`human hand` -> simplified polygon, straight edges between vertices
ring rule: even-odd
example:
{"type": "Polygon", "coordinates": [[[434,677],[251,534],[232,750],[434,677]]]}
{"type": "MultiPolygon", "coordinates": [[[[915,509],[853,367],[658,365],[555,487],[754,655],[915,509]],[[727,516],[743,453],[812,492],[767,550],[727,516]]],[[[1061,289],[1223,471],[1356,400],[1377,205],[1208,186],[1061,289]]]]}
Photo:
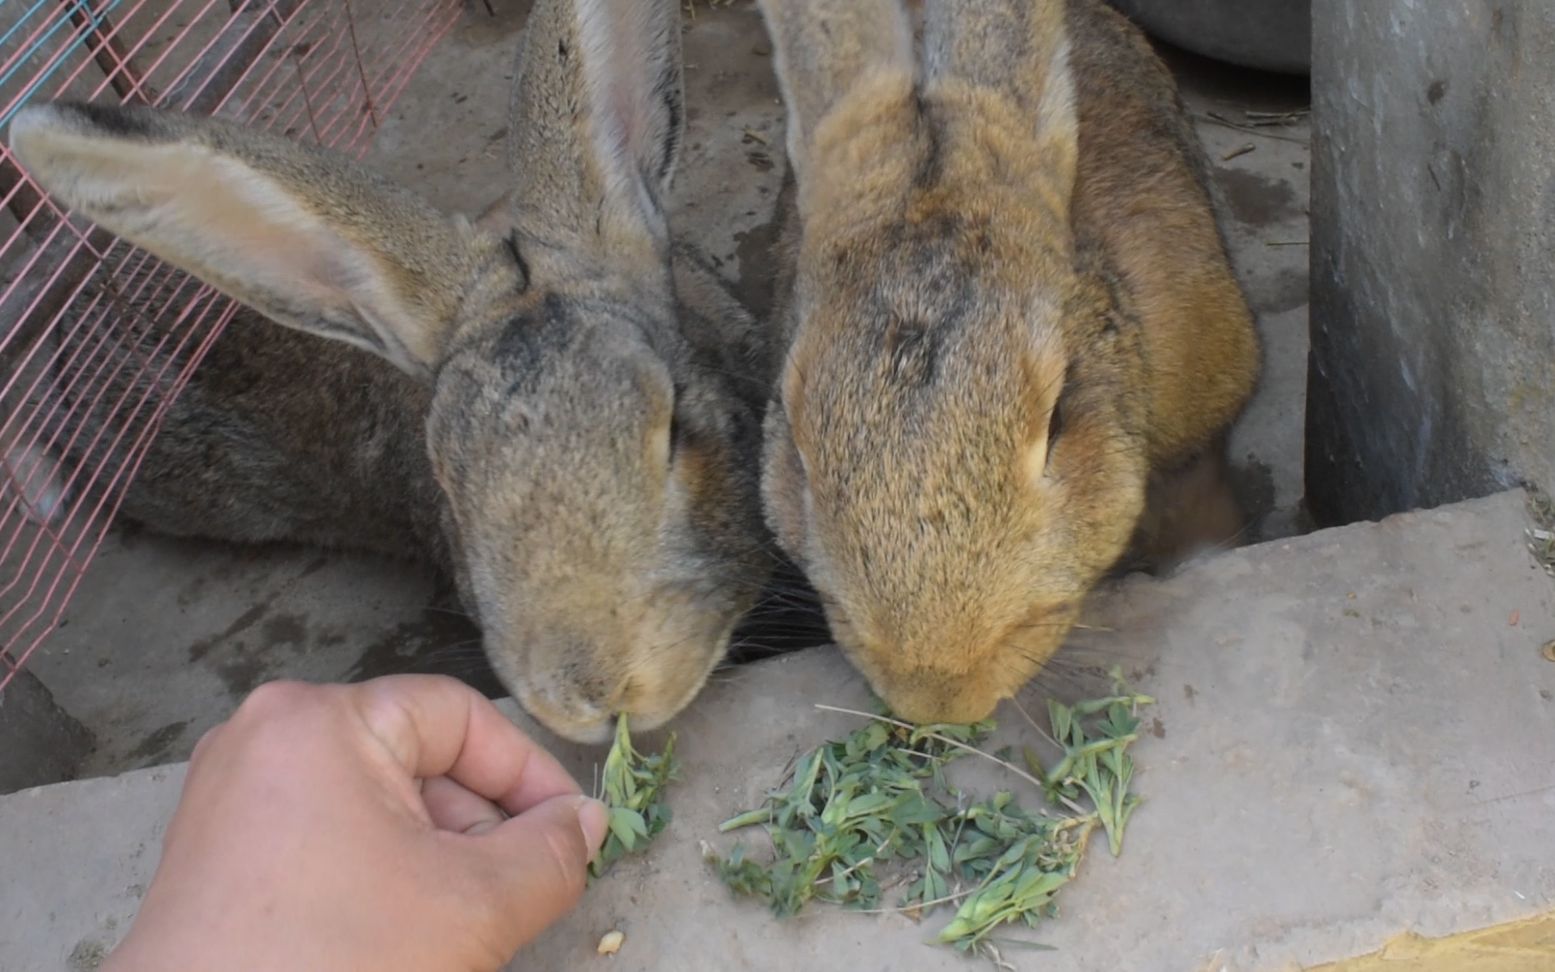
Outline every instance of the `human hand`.
{"type": "Polygon", "coordinates": [[[228,722],[207,733],[193,753],[180,802],[164,839],[162,859],[129,935],[104,965],[105,972],[152,970],[340,970],[472,972],[499,969],[525,944],[576,904],[584,889],[587,864],[602,843],[607,827],[605,807],[583,797],[577,784],[554,758],[525,736],[482,696],[456,680],[429,676],[396,676],[343,687],[273,682],[254,691],[228,722]]]}

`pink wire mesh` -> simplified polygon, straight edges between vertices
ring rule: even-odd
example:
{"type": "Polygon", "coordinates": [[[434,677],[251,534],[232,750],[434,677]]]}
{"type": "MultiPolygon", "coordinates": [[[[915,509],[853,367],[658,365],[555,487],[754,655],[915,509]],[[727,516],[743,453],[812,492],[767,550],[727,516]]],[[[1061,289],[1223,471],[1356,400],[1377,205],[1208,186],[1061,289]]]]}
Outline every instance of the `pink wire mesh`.
{"type": "MultiPolygon", "coordinates": [[[[235,311],[232,301],[55,206],[0,145],[0,421],[0,691],[56,626],[101,542],[168,408],[235,311]]],[[[460,18],[462,0],[0,0],[0,125],[31,100],[66,97],[111,103],[138,102],[222,116],[361,157],[382,120],[427,55],[460,18]]]]}

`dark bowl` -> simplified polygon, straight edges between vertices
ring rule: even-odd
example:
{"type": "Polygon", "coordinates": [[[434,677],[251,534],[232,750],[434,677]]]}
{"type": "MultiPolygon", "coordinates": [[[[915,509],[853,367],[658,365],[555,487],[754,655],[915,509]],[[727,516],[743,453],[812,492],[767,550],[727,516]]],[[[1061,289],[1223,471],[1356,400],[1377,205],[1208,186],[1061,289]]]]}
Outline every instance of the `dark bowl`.
{"type": "Polygon", "coordinates": [[[1310,0],[1109,0],[1111,4],[1159,39],[1197,54],[1249,68],[1296,75],[1310,74],[1311,17],[1310,0]]]}

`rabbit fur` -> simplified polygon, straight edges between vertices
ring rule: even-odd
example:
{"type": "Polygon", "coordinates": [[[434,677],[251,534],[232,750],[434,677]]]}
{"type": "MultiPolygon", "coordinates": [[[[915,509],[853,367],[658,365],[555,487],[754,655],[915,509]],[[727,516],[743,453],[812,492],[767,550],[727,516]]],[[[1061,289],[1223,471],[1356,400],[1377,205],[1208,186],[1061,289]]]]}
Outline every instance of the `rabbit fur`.
{"type": "MultiPolygon", "coordinates": [[[[437,211],[415,195],[340,157],[221,121],[144,109],[57,103],[25,109],[12,125],[13,150],[50,192],[88,218],[245,304],[173,404],[122,505],[126,515],[167,533],[242,541],[293,541],[424,557],[453,574],[498,676],[534,717],[564,738],[603,742],[619,713],[646,730],[667,721],[693,698],[724,654],[736,622],[754,602],[773,561],[758,502],[759,425],[769,390],[761,333],[690,247],[671,240],[664,205],[685,125],[678,0],[538,0],[524,34],[512,101],[515,158],[509,191],[478,223],[437,211]]],[[[90,449],[108,416],[89,409],[71,461],[104,461],[90,449]]]]}
{"type": "Polygon", "coordinates": [[[765,427],[763,494],[769,525],[819,593],[837,643],[887,704],[905,720],[965,723],[983,718],[1036,674],[1072,629],[1088,591],[1133,547],[1159,554],[1185,539],[1174,532],[1235,529],[1236,516],[1199,509],[1206,495],[1224,499],[1222,439],[1254,389],[1260,355],[1251,316],[1212,212],[1200,150],[1170,74],[1137,29],[1099,0],[929,0],[917,25],[899,0],[761,0],[788,116],[787,148],[795,183],[779,326],[788,345],[765,427]],[[1174,511],[1190,511],[1188,527],[1173,524],[1174,511]],[[1146,510],[1151,500],[1171,507],[1164,516],[1146,510]]]}

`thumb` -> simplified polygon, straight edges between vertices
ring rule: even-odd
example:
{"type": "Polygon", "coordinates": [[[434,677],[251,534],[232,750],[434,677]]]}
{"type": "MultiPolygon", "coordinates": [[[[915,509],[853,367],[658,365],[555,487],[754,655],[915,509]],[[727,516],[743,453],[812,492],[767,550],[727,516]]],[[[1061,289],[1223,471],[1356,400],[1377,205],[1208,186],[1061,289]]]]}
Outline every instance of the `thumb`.
{"type": "Polygon", "coordinates": [[[601,802],[572,794],[549,799],[475,837],[472,852],[485,858],[496,873],[495,899],[509,924],[501,930],[516,948],[525,945],[576,906],[585,888],[588,864],[602,844],[607,830],[608,812],[601,802]]]}

